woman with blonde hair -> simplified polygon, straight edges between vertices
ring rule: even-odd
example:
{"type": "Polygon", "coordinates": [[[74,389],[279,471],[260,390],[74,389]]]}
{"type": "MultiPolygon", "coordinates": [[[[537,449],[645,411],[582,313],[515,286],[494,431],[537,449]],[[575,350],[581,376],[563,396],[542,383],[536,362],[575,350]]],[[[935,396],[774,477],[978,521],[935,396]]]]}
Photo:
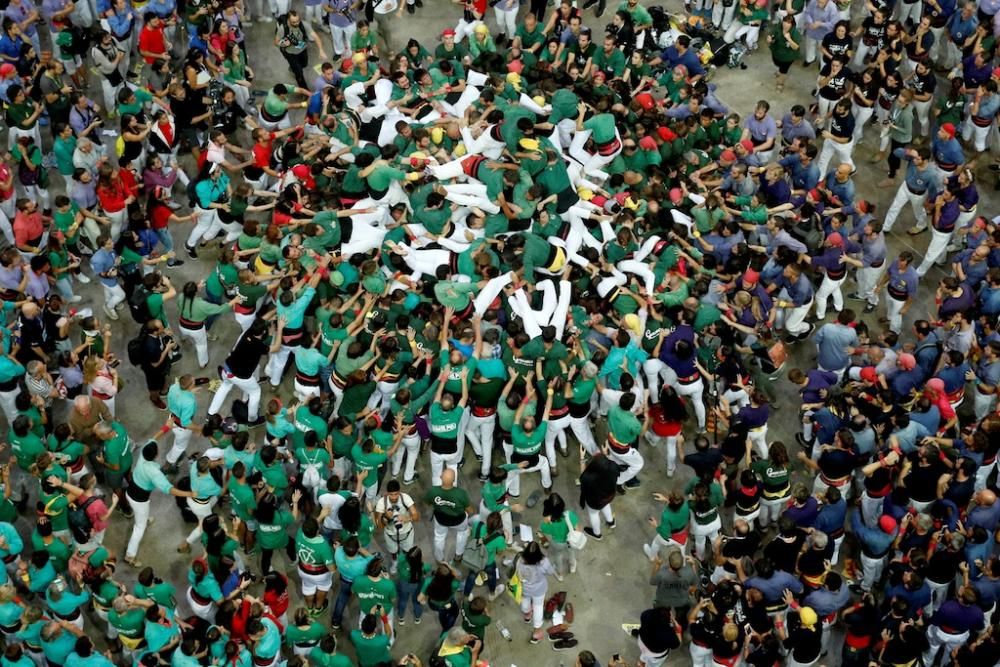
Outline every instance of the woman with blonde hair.
{"type": "Polygon", "coordinates": [[[107,406],[112,416],[115,416],[115,399],[118,392],[118,384],[119,378],[117,370],[103,357],[91,355],[86,358],[83,369],[84,382],[88,387],[90,395],[103,401],[107,406]]]}

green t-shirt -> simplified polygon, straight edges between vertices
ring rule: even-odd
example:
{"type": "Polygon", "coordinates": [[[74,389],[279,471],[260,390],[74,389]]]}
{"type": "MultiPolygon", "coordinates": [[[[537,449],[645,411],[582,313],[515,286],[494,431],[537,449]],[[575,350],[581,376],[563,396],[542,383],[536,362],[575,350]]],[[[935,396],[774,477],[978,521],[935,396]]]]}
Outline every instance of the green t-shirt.
{"type": "Polygon", "coordinates": [[[396,587],[391,579],[382,577],[373,580],[366,575],[354,580],[352,587],[352,593],[358,598],[360,611],[364,613],[374,613],[375,608],[379,606],[387,613],[391,612],[396,599],[396,587]]]}
{"type": "Polygon", "coordinates": [[[441,525],[454,526],[459,525],[465,520],[467,508],[471,506],[471,500],[465,488],[455,487],[448,489],[438,486],[428,489],[423,500],[432,505],[435,518],[441,525]]]}

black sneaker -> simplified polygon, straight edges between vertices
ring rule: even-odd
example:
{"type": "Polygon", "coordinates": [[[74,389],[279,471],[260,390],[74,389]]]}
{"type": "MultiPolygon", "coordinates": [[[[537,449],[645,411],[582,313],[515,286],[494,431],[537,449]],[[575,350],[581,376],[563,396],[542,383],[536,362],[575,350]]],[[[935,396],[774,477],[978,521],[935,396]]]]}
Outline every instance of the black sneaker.
{"type": "Polygon", "coordinates": [[[862,300],[863,298],[859,293],[855,292],[849,294],[848,295],[847,293],[846,298],[850,300],[862,300]]]}
{"type": "Polygon", "coordinates": [[[628,492],[627,491],[626,487],[622,485],[616,485],[616,490],[619,495],[624,495],[628,492]]]}
{"type": "Polygon", "coordinates": [[[415,5],[411,4],[407,4],[407,5],[406,9],[409,14],[414,14],[415,12],[415,5]]]}
{"type": "Polygon", "coordinates": [[[805,449],[811,449],[814,443],[807,441],[801,433],[797,433],[795,436],[797,442],[805,449]]]}
{"type": "Polygon", "coordinates": [[[561,639],[555,642],[552,647],[554,651],[561,651],[568,650],[574,648],[578,645],[578,640],[572,637],[567,639],[561,639]]]}
{"type": "Polygon", "coordinates": [[[192,259],[198,259],[197,249],[193,247],[185,245],[185,248],[189,257],[192,259]]]}
{"type": "Polygon", "coordinates": [[[638,477],[634,477],[628,481],[623,485],[627,488],[636,488],[640,486],[641,482],[638,477]]]}
{"type": "Polygon", "coordinates": [[[585,10],[595,6],[598,2],[598,0],[586,0],[581,8],[585,10]]]}
{"type": "Polygon", "coordinates": [[[480,482],[485,482],[489,480],[489,476],[481,473],[478,473],[478,478],[480,482]]]}
{"type": "Polygon", "coordinates": [[[603,538],[603,536],[594,532],[592,528],[588,526],[589,527],[584,527],[583,532],[593,539],[600,542],[603,538]]]}
{"type": "Polygon", "coordinates": [[[183,265],[185,261],[172,258],[165,264],[169,268],[175,268],[183,265]]]}
{"type": "Polygon", "coordinates": [[[612,520],[608,525],[608,529],[614,530],[617,526],[617,522],[616,520],[612,520]]]}
{"type": "Polygon", "coordinates": [[[599,18],[604,14],[606,8],[606,4],[605,0],[599,0],[597,9],[594,15],[599,18]]]}

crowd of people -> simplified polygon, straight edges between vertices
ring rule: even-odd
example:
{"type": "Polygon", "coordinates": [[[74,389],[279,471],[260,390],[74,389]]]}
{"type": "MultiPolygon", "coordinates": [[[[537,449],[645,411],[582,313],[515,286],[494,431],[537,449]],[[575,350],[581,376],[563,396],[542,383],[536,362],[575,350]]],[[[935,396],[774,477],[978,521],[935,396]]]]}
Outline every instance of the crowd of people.
{"type": "Polygon", "coordinates": [[[997,144],[999,1],[695,0],[680,18],[636,1],[460,1],[438,44],[422,44],[398,28],[422,1],[250,0],[9,0],[0,27],[0,91],[9,143],[0,161],[0,288],[3,298],[0,404],[6,424],[0,473],[0,627],[3,667],[478,666],[508,650],[498,637],[543,646],[515,648],[520,663],[660,667],[672,652],[699,667],[1000,665],[1000,512],[996,473],[1000,436],[1000,230],[979,200],[997,144]],[[622,502],[652,515],[644,529],[650,595],[622,625],[624,653],[573,635],[573,625],[607,625],[601,607],[575,611],[560,582],[592,589],[581,552],[635,550],[614,531],[622,502]],[[731,110],[712,78],[715,61],[766,69],[765,45],[775,67],[774,92],[783,93],[793,65],[816,75],[788,109],[731,110]],[[255,84],[254,65],[281,54],[295,83],[255,84]],[[860,198],[856,156],[884,173],[884,197],[860,198]],[[160,550],[166,535],[183,535],[174,555],[142,547],[155,517],[160,550]],[[494,610],[518,606],[527,629],[505,628],[494,610]],[[263,46],[244,31],[252,22],[271,23],[263,46]],[[184,580],[167,576],[174,558],[184,563],[184,580]],[[896,221],[913,218],[913,225],[889,239],[896,221]],[[777,438],[776,415],[794,423],[777,438]],[[105,535],[119,521],[127,541],[105,535]]]}

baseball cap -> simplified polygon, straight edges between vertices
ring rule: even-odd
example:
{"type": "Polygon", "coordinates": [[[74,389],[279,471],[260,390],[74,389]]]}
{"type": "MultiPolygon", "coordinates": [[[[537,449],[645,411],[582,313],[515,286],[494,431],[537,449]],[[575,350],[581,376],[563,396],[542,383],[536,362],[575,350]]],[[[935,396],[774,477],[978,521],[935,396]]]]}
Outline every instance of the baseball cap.
{"type": "Polygon", "coordinates": [[[878,376],[875,366],[866,366],[861,369],[860,374],[860,379],[865,382],[874,383],[878,381],[878,376]]]}
{"type": "Polygon", "coordinates": [[[902,353],[898,355],[897,361],[900,367],[906,370],[913,370],[916,366],[916,360],[913,354],[907,353],[902,353]]]}
{"type": "Polygon", "coordinates": [[[639,103],[642,108],[648,111],[653,109],[655,106],[655,101],[653,97],[648,93],[641,93],[635,97],[635,101],[639,103]]]}
{"type": "Polygon", "coordinates": [[[446,28],[446,29],[442,31],[441,36],[443,37],[448,36],[452,36],[452,37],[456,36],[456,32],[454,29],[450,28],[446,28]]]}
{"type": "Polygon", "coordinates": [[[642,149],[647,150],[657,150],[657,145],[655,141],[652,137],[647,135],[643,137],[639,140],[639,145],[642,149]]]}
{"type": "Polygon", "coordinates": [[[523,138],[519,140],[519,146],[529,151],[537,151],[540,145],[538,140],[529,138],[523,138]]]}
{"type": "Polygon", "coordinates": [[[826,239],[832,246],[836,247],[843,248],[844,244],[844,240],[841,234],[837,232],[833,232],[826,239]]]}
{"type": "Polygon", "coordinates": [[[727,149],[722,151],[719,159],[722,161],[731,162],[735,162],[737,158],[736,154],[730,149],[727,149]]]}
{"type": "Polygon", "coordinates": [[[9,63],[5,63],[0,66],[0,76],[6,76],[12,74],[16,72],[16,67],[9,63]]]}
{"type": "Polygon", "coordinates": [[[892,517],[888,515],[882,515],[879,520],[879,525],[883,532],[890,534],[896,530],[897,524],[896,520],[892,517]]]}
{"type": "Polygon", "coordinates": [[[950,138],[954,138],[956,135],[956,127],[951,123],[943,123],[940,129],[946,133],[950,138]]]}
{"type": "Polygon", "coordinates": [[[672,132],[669,128],[661,126],[657,128],[657,133],[661,140],[668,142],[672,141],[676,138],[676,134],[672,132]]]}
{"type": "Polygon", "coordinates": [[[740,141],[741,148],[742,147],[749,152],[751,152],[755,149],[752,141],[748,139],[744,139],[740,141]]]}
{"type": "Polygon", "coordinates": [[[756,284],[759,282],[760,276],[759,272],[755,270],[748,268],[744,273],[742,277],[743,282],[750,284],[756,284]]]}

